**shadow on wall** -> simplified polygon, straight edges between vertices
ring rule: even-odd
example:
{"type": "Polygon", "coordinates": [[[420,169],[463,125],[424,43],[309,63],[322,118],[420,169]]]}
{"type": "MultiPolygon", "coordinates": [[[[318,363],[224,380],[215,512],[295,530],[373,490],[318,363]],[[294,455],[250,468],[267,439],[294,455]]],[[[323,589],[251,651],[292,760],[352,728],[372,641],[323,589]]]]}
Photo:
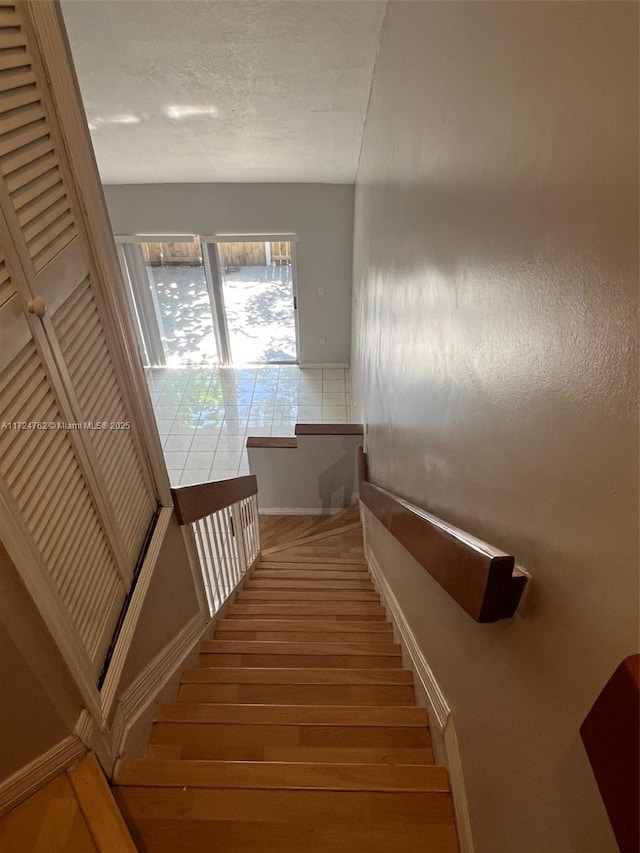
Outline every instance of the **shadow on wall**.
{"type": "Polygon", "coordinates": [[[318,493],[323,509],[328,510],[332,508],[348,506],[354,492],[353,461],[345,452],[342,457],[334,462],[320,473],[318,477],[318,493]]]}

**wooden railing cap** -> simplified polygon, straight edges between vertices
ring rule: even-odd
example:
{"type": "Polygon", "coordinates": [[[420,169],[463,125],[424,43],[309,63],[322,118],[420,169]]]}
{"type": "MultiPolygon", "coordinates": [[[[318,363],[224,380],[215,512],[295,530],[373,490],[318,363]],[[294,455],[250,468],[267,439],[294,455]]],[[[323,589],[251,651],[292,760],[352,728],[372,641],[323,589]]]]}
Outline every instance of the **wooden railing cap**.
{"type": "Polygon", "coordinates": [[[171,489],[177,520],[180,525],[190,524],[213,513],[231,506],[239,501],[257,494],[257,479],[255,475],[250,475],[186,486],[171,489]]]}

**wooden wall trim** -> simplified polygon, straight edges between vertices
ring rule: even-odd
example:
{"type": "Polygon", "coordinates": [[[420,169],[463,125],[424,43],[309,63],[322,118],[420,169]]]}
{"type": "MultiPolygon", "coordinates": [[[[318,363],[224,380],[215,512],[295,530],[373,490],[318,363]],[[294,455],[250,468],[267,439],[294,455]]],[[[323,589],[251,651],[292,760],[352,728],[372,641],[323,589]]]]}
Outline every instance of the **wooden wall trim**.
{"type": "Polygon", "coordinates": [[[255,475],[245,476],[175,488],[171,490],[177,519],[180,525],[189,524],[227,507],[243,499],[257,494],[257,479],[255,475]]]}
{"type": "Polygon", "coordinates": [[[636,853],[640,848],[640,769],[638,757],[640,752],[640,654],[635,654],[628,657],[619,665],[599,695],[580,728],[580,733],[590,762],[621,853],[636,853]]]}
{"type": "Polygon", "coordinates": [[[321,424],[315,424],[297,423],[295,426],[295,436],[310,435],[364,435],[364,428],[362,424],[325,423],[321,424]]]}
{"type": "Polygon", "coordinates": [[[490,622],[512,617],[515,613],[527,580],[527,574],[516,568],[514,557],[501,551],[386,490],[371,483],[367,480],[367,460],[363,448],[358,448],[358,461],[360,500],[404,547],[476,622],[490,622]]]}
{"type": "Polygon", "coordinates": [[[296,449],[298,445],[296,437],[257,437],[249,436],[246,441],[246,448],[268,448],[291,449],[296,449]]]}

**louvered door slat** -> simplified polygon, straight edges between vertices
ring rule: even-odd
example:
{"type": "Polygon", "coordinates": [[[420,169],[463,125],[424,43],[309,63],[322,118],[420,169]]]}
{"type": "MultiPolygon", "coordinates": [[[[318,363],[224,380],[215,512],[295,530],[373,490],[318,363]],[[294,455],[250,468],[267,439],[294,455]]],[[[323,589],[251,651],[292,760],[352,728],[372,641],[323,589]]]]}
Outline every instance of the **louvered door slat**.
{"type": "MultiPolygon", "coordinates": [[[[25,49],[19,47],[16,49],[8,49],[0,50],[0,72],[9,70],[27,65],[31,69],[31,58],[25,49]]],[[[0,26],[4,26],[4,22],[0,22],[0,26]]]]}
{"type": "Polygon", "coordinates": [[[29,232],[34,235],[29,238],[25,237],[36,271],[42,270],[65,246],[69,244],[75,235],[74,221],[66,199],[64,199],[65,204],[62,212],[58,212],[53,222],[47,222],[44,214],[36,219],[35,225],[30,227],[29,232]]]}
{"type": "Polygon", "coordinates": [[[58,169],[59,164],[51,145],[49,149],[40,156],[30,160],[20,168],[13,171],[6,176],[5,183],[14,203],[16,210],[20,210],[25,203],[34,198],[41,192],[40,185],[37,181],[47,182],[47,185],[51,185],[61,180],[58,169]]]}
{"type": "Polygon", "coordinates": [[[8,49],[22,46],[24,42],[20,29],[16,27],[8,27],[5,29],[0,30],[0,49],[8,49]]]}
{"type": "MultiPolygon", "coordinates": [[[[7,69],[4,74],[0,75],[0,92],[10,91],[29,84],[35,84],[35,77],[29,65],[21,63],[10,69],[7,69]]],[[[0,26],[4,23],[0,19],[0,26]]]]}
{"type": "Polygon", "coordinates": [[[93,361],[86,360],[84,364],[81,363],[77,365],[77,383],[76,387],[79,395],[83,396],[89,393],[90,389],[101,386],[105,376],[105,372],[108,368],[109,359],[108,354],[103,353],[102,356],[98,355],[93,361]]]}
{"type": "MultiPolygon", "coordinates": [[[[94,676],[98,674],[127,591],[78,461],[78,457],[69,433],[56,427],[58,422],[65,421],[38,352],[30,335],[24,314],[16,314],[14,310],[18,296],[11,271],[5,257],[0,255],[0,292],[12,291],[12,295],[0,309],[13,319],[16,336],[26,342],[7,360],[3,360],[4,350],[0,349],[0,423],[28,422],[54,424],[54,429],[0,429],[0,481],[3,495],[14,504],[38,554],[43,571],[52,583],[60,602],[74,625],[94,676]]],[[[6,326],[0,313],[0,323],[6,326]]]]}
{"type": "Polygon", "coordinates": [[[6,267],[6,264],[2,261],[0,264],[0,308],[15,294],[15,287],[6,267]]]}
{"type": "Polygon", "coordinates": [[[24,232],[27,239],[29,235],[28,228],[34,219],[42,215],[47,215],[52,222],[52,211],[62,202],[64,202],[64,188],[60,181],[44,191],[30,202],[18,208],[18,220],[20,224],[25,230],[24,232]]]}
{"type": "MultiPolygon", "coordinates": [[[[16,130],[8,131],[4,130],[4,123],[2,127],[3,132],[0,135],[0,157],[5,157],[9,156],[32,142],[36,142],[38,139],[49,138],[49,128],[43,114],[42,118],[20,126],[16,130]]],[[[2,72],[0,72],[0,80],[2,80],[2,72]]]]}
{"type": "Polygon", "coordinates": [[[3,138],[0,136],[0,167],[4,174],[8,176],[32,164],[37,160],[45,157],[53,152],[53,146],[49,137],[36,131],[46,129],[46,125],[43,123],[34,128],[30,134],[36,137],[17,150],[12,146],[7,153],[3,153],[3,138]]]}
{"type": "MultiPolygon", "coordinates": [[[[26,513],[25,518],[28,522],[36,538],[45,543],[43,550],[43,556],[46,562],[51,556],[57,566],[57,559],[64,544],[55,536],[55,532],[59,525],[63,512],[63,505],[53,511],[47,510],[36,504],[32,513],[26,513]]],[[[74,523],[85,524],[91,507],[84,499],[84,490],[78,480],[74,478],[73,467],[58,472],[50,478],[50,482],[43,482],[42,486],[66,495],[67,505],[74,519],[74,523]]],[[[59,462],[69,462],[62,455],[59,462]]]]}
{"type": "Polygon", "coordinates": [[[0,91],[0,114],[36,103],[39,104],[40,100],[38,90],[35,82],[28,82],[25,84],[20,84],[8,87],[6,77],[4,81],[4,86],[0,91]]]}
{"type": "Polygon", "coordinates": [[[2,116],[2,134],[9,133],[13,130],[17,130],[37,121],[41,121],[45,118],[44,111],[39,101],[34,102],[25,107],[20,107],[7,113],[2,116]]]}
{"type": "Polygon", "coordinates": [[[17,215],[29,204],[37,199],[41,198],[42,194],[51,187],[55,187],[60,182],[60,178],[55,169],[48,169],[50,170],[20,189],[15,190],[11,196],[17,215]]]}
{"type": "MultiPolygon", "coordinates": [[[[55,312],[52,321],[84,418],[88,421],[113,423],[126,422],[128,418],[104,335],[103,328],[92,293],[90,281],[86,278],[55,312]],[[87,361],[100,362],[100,372],[90,376],[91,381],[86,381],[87,361]]],[[[129,430],[93,430],[91,439],[106,485],[127,552],[133,559],[141,546],[145,531],[140,519],[147,517],[153,502],[142,473],[136,449],[129,430]],[[146,495],[146,499],[140,502],[140,493],[146,495]]]]}

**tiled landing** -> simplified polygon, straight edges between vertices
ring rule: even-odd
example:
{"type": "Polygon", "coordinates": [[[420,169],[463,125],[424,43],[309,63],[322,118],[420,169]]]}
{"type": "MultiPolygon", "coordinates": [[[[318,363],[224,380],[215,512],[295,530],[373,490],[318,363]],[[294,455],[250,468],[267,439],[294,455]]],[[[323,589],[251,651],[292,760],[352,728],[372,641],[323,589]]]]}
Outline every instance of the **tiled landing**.
{"type": "Polygon", "coordinates": [[[324,423],[351,421],[350,375],[347,369],[307,369],[292,365],[248,368],[148,368],[147,378],[172,486],[233,477],[249,473],[245,444],[247,436],[293,436],[295,422],[324,423]]]}

